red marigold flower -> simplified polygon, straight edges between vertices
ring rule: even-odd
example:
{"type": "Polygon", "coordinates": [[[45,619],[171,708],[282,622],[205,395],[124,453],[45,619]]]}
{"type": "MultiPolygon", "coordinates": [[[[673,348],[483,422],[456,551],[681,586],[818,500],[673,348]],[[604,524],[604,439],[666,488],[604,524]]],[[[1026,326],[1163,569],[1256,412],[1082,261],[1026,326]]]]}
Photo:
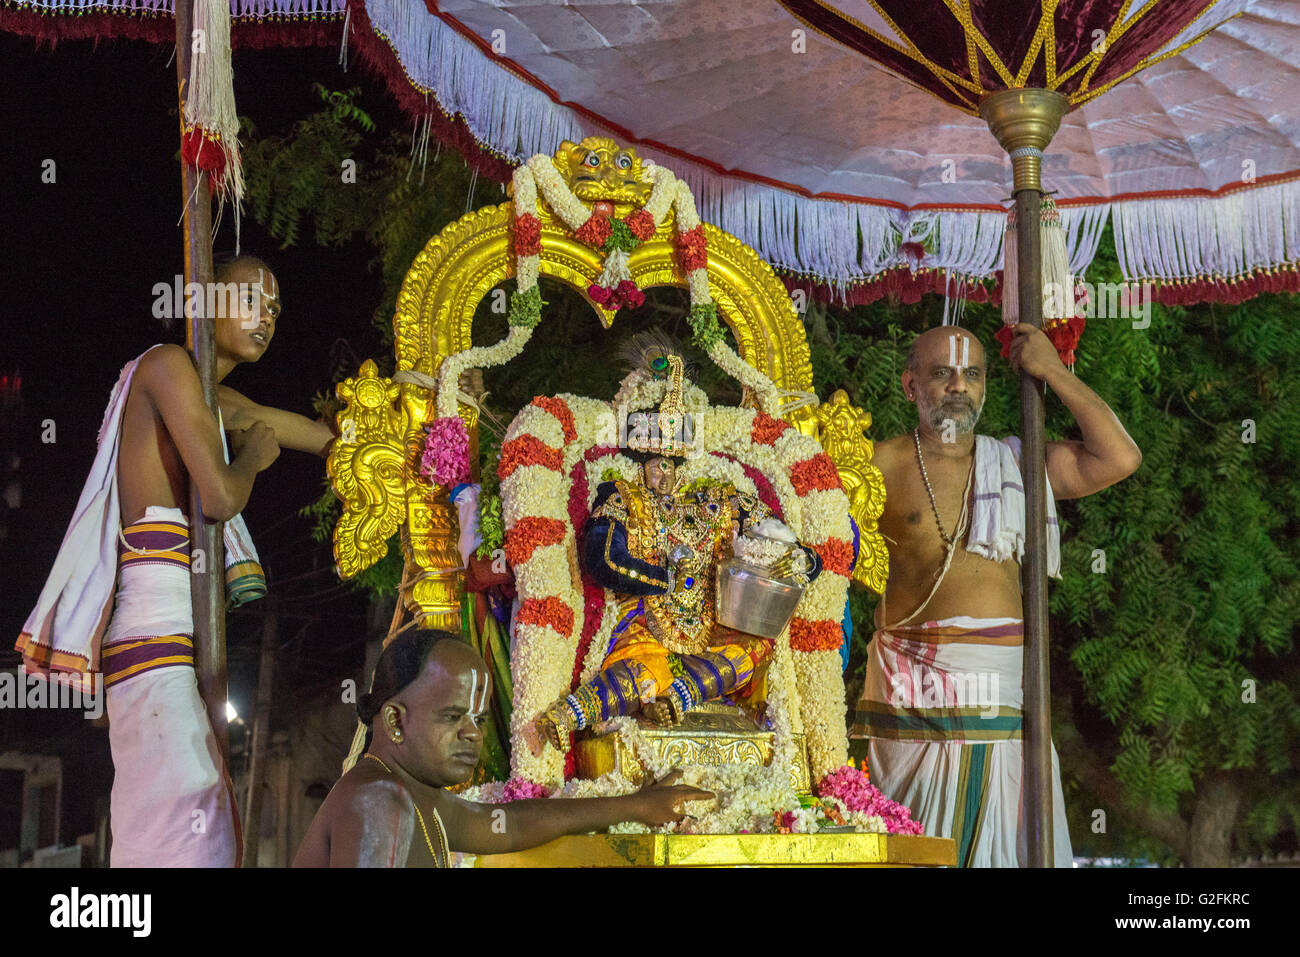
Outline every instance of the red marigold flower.
{"type": "Polygon", "coordinates": [[[566,524],[558,519],[536,516],[525,516],[506,534],[505,549],[507,561],[514,567],[521,565],[529,559],[537,548],[560,543],[564,540],[566,524]]]}
{"type": "Polygon", "coordinates": [[[561,451],[550,447],[534,436],[525,434],[505,443],[502,447],[498,468],[498,476],[503,480],[520,467],[538,465],[557,471],[561,470],[563,461],[561,451]]]}
{"type": "Polygon", "coordinates": [[[626,217],[625,222],[630,232],[639,240],[644,242],[654,236],[655,228],[653,217],[647,210],[641,209],[626,217]]]}
{"type": "Polygon", "coordinates": [[[828,620],[812,620],[796,617],[790,623],[790,647],[796,651],[805,652],[838,650],[843,642],[843,628],[840,623],[828,620]]]}
{"type": "Polygon", "coordinates": [[[540,254],[540,223],[537,217],[532,214],[528,213],[516,218],[514,222],[514,248],[517,256],[528,256],[540,254]]]}
{"type": "Polygon", "coordinates": [[[598,248],[604,245],[611,233],[612,227],[609,219],[594,213],[575,233],[575,237],[581,242],[594,248],[598,248]]]}
{"type": "Polygon", "coordinates": [[[822,561],[824,571],[836,573],[848,577],[853,561],[853,550],[851,542],[841,539],[829,539],[823,543],[813,547],[822,561]]]}
{"type": "Polygon", "coordinates": [[[792,427],[784,420],[775,418],[758,410],[755,415],[751,432],[752,443],[770,446],[774,444],[779,437],[792,427]]]}
{"type": "Polygon", "coordinates": [[[534,398],[530,404],[545,410],[558,420],[561,426],[566,444],[574,441],[577,435],[575,420],[572,412],[564,401],[560,398],[539,396],[534,398]]]}
{"type": "Polygon", "coordinates": [[[574,612],[559,597],[550,596],[541,599],[529,598],[522,600],[515,623],[550,627],[563,637],[570,637],[574,623],[574,612]]]}
{"type": "Polygon", "coordinates": [[[680,263],[684,271],[688,273],[707,266],[707,260],[706,241],[702,224],[689,231],[681,234],[678,239],[680,263]]]}
{"type": "Polygon", "coordinates": [[[814,490],[820,491],[841,488],[842,484],[834,463],[827,454],[823,452],[796,464],[791,471],[791,482],[797,494],[803,496],[814,490]]]}
{"type": "Polygon", "coordinates": [[[614,291],[606,287],[594,284],[588,286],[587,293],[589,298],[595,303],[609,309],[614,298],[614,291]]]}

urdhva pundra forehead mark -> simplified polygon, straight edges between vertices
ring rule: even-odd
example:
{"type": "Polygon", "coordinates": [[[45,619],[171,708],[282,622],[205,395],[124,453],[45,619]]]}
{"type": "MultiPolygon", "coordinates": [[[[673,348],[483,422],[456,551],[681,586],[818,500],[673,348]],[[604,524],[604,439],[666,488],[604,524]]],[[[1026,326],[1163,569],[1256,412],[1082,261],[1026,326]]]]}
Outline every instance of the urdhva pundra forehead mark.
{"type": "Polygon", "coordinates": [[[949,336],[949,365],[954,367],[959,376],[963,369],[970,365],[970,341],[969,337],[954,334],[949,336]],[[960,362],[958,358],[958,340],[960,340],[960,362]]]}
{"type": "Polygon", "coordinates": [[[471,672],[470,704],[469,713],[476,726],[486,711],[489,682],[486,675],[480,680],[480,672],[474,668],[471,672]]]}

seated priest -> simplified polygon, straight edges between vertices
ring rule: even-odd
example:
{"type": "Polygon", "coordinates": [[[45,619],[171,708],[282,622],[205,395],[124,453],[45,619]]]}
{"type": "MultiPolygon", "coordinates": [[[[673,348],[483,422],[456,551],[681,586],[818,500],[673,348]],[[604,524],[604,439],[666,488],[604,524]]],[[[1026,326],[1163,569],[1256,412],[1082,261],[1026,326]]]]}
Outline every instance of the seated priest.
{"type": "Polygon", "coordinates": [[[695,483],[703,487],[683,488],[679,476],[682,459],[694,450],[691,417],[681,409],[681,358],[672,354],[673,384],[658,413],[648,413],[649,428],[638,428],[629,439],[630,456],[641,464],[636,481],[605,481],[598,486],[590,518],[579,540],[582,570],[620,599],[620,613],[599,675],[543,712],[537,730],[558,749],[567,750],[570,733],[618,716],[641,712],[660,725],[679,724],[684,714],[705,702],[728,697],[754,713],[763,676],[774,651],[774,641],[724,627],[716,618],[717,569],[732,557],[735,536],[752,532],[790,542],[789,554],[773,569],[776,576],[808,583],[820,572],[820,561],[813,550],[796,544],[793,534],[755,497],[722,482],[695,483]]]}
{"type": "Polygon", "coordinates": [[[599,831],[626,820],[656,826],[683,818],[688,802],[711,800],[713,793],[674,783],[680,772],[619,797],[558,800],[540,798],[496,804],[469,802],[446,790],[468,780],[479,760],[492,681],[482,657],[456,634],[435,630],[413,630],[398,634],[380,654],[371,691],[358,700],[357,713],[367,728],[363,756],[336,783],[315,816],[292,865],[298,867],[448,867],[453,851],[474,854],[506,853],[534,847],[564,835],[599,831]]]}

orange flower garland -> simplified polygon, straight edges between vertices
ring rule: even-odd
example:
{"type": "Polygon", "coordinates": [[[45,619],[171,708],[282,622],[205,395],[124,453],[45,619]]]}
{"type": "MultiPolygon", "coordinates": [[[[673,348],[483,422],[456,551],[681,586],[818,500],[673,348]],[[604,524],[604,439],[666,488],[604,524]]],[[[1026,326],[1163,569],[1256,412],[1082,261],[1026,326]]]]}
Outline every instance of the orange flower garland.
{"type": "Polygon", "coordinates": [[[572,633],[574,625],[574,612],[561,598],[553,596],[542,598],[527,598],[522,601],[515,622],[520,625],[533,625],[549,627],[563,637],[569,637],[572,633]]]}
{"type": "Polygon", "coordinates": [[[560,450],[548,446],[535,436],[524,434],[503,444],[498,467],[498,476],[503,480],[519,468],[532,465],[540,465],[558,472],[562,467],[562,454],[560,450]]]}
{"type": "Polygon", "coordinates": [[[801,497],[812,491],[823,491],[842,488],[840,477],[834,463],[826,453],[822,452],[793,466],[790,473],[792,485],[801,497]]]}
{"type": "Polygon", "coordinates": [[[823,562],[823,570],[848,577],[853,561],[853,548],[851,542],[833,538],[813,547],[823,562]]]}
{"type": "Polygon", "coordinates": [[[825,620],[812,621],[795,617],[790,624],[790,645],[792,650],[799,652],[828,651],[839,651],[844,636],[842,624],[837,622],[825,620]]]}
{"type": "Polygon", "coordinates": [[[527,561],[538,548],[563,542],[566,529],[565,523],[557,519],[538,516],[525,516],[514,525],[505,544],[506,557],[511,566],[517,567],[527,561]]]}
{"type": "Polygon", "coordinates": [[[540,220],[530,212],[516,218],[514,222],[514,248],[516,256],[522,257],[539,255],[541,250],[540,241],[540,220]]]}
{"type": "Polygon", "coordinates": [[[603,246],[610,236],[612,231],[611,219],[594,212],[574,233],[575,237],[584,244],[597,249],[603,246]]]}
{"type": "Polygon", "coordinates": [[[751,440],[758,445],[772,446],[784,433],[792,428],[786,421],[775,418],[759,410],[755,415],[751,435],[751,440]]]}
{"type": "Polygon", "coordinates": [[[703,269],[707,267],[707,247],[702,223],[688,231],[681,233],[678,240],[680,261],[683,272],[689,273],[697,269],[703,269]]]}
{"type": "Polygon", "coordinates": [[[649,240],[655,234],[655,222],[654,217],[648,210],[640,209],[626,217],[625,222],[632,235],[642,242],[649,240]]]}
{"type": "Polygon", "coordinates": [[[566,403],[561,399],[553,397],[540,396],[534,398],[530,404],[544,410],[552,415],[560,423],[566,445],[574,441],[577,435],[577,431],[573,414],[566,403]]]}

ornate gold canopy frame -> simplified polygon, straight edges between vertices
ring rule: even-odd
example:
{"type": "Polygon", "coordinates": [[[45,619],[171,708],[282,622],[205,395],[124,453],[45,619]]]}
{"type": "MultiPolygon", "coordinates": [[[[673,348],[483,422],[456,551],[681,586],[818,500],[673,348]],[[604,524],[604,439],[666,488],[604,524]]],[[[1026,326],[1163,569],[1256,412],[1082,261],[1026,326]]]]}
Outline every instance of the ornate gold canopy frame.
{"type": "MultiPolygon", "coordinates": [[[[431,485],[418,475],[425,426],[436,417],[434,379],[445,357],[470,348],[472,320],[480,301],[515,272],[511,240],[512,204],[507,203],[469,213],[434,236],[411,264],[398,298],[395,319],[395,378],[380,377],[372,360],[363,363],[357,375],[338,384],[336,393],[347,405],[338,415],[340,434],[326,468],[344,509],[333,534],[338,575],[350,578],[384,557],[391,536],[400,530],[405,559],[402,598],[427,627],[459,627],[462,578],[456,517],[446,489],[431,485]]],[[[812,404],[792,405],[785,419],[802,432],[819,439],[838,467],[862,541],[854,580],[880,593],[888,575],[888,554],[876,525],[884,507],[884,478],[872,463],[873,445],[863,432],[871,423],[870,414],[851,405],[843,389],[816,405],[807,338],[792,299],[769,265],[737,237],[706,223],[709,291],[735,337],[738,354],[784,390],[813,396],[812,404]]],[[[540,275],[568,285],[584,294],[603,269],[601,253],[581,243],[550,209],[538,203],[541,232],[540,275]]],[[[628,255],[628,268],[639,289],[660,286],[686,287],[675,244],[672,212],[652,236],[628,255]]],[[[477,409],[462,403],[459,410],[469,430],[472,462],[477,462],[477,409]]],[[[591,303],[605,328],[613,326],[616,314],[591,303]]],[[[615,210],[622,216],[633,207],[621,205],[615,210]]]]}

